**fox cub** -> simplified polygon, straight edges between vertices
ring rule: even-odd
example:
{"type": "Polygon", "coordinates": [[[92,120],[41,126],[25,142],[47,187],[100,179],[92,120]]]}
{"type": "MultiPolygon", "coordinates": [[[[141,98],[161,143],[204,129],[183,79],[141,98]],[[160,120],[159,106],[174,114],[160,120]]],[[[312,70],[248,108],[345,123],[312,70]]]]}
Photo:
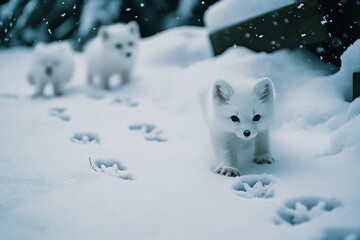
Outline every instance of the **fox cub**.
{"type": "Polygon", "coordinates": [[[131,22],[127,24],[120,23],[109,26],[104,26],[100,28],[98,34],[85,48],[85,55],[87,66],[88,78],[88,82],[91,86],[94,81],[94,77],[98,77],[100,80],[100,84],[103,89],[110,90],[109,78],[114,75],[119,75],[123,84],[128,83],[131,78],[131,74],[136,60],[137,48],[140,36],[138,24],[134,21],[131,22]]]}
{"type": "Polygon", "coordinates": [[[47,84],[52,84],[53,88],[54,95],[59,96],[64,93],[64,85],[68,83],[72,79],[74,71],[74,63],[73,54],[72,50],[68,44],[64,43],[49,43],[51,44],[38,43],[34,50],[34,56],[33,61],[28,74],[28,79],[29,83],[35,86],[35,91],[34,96],[40,96],[44,94],[44,90],[47,84]]]}
{"type": "Polygon", "coordinates": [[[253,157],[253,161],[258,164],[271,163],[274,161],[269,142],[269,129],[271,125],[271,121],[274,111],[274,107],[275,93],[272,81],[268,78],[263,78],[255,81],[251,79],[240,81],[230,81],[218,80],[214,82],[210,92],[206,96],[203,106],[205,115],[216,154],[218,162],[215,172],[222,175],[234,177],[240,175],[238,168],[238,158],[242,148],[246,147],[248,142],[255,142],[255,151],[253,157]]]}

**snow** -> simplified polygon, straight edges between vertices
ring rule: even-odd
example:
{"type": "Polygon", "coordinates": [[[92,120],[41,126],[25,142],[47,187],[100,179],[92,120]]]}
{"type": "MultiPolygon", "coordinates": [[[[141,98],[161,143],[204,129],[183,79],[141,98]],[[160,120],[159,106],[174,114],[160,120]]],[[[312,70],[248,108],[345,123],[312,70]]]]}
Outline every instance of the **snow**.
{"type": "Polygon", "coordinates": [[[261,175],[250,175],[240,176],[238,181],[234,186],[234,190],[237,191],[237,194],[243,197],[250,198],[270,198],[274,196],[275,189],[274,187],[275,181],[274,177],[270,175],[263,174],[261,175]]]}
{"type": "Polygon", "coordinates": [[[237,23],[257,16],[271,11],[278,8],[291,4],[295,2],[294,0],[258,0],[254,1],[240,0],[222,0],[210,6],[206,12],[204,17],[204,21],[209,31],[213,31],[233,25],[237,23]]]}
{"type": "Polygon", "coordinates": [[[322,215],[326,212],[331,211],[342,205],[338,200],[334,199],[323,199],[315,197],[307,197],[303,197],[301,198],[288,200],[283,207],[279,209],[278,213],[280,218],[276,220],[279,225],[283,221],[287,222],[290,224],[294,225],[309,221],[313,220],[312,219],[322,215]]]}
{"type": "Polygon", "coordinates": [[[360,41],[355,42],[342,56],[344,64],[338,73],[328,76],[329,66],[314,59],[309,63],[307,54],[301,51],[282,50],[271,54],[253,52],[238,46],[217,57],[212,57],[206,30],[202,28],[181,27],[173,29],[141,41],[134,79],[130,84],[107,92],[86,86],[84,55],[77,54],[73,81],[68,85],[65,97],[51,97],[51,89],[46,89],[47,97],[34,99],[30,97],[33,89],[25,80],[33,49],[15,48],[0,52],[0,219],[0,239],[266,239],[360,239],[360,192],[358,187],[360,162],[359,101],[346,101],[351,91],[351,73],[360,70],[360,41]],[[209,86],[214,79],[243,75],[256,78],[267,76],[273,80],[277,94],[277,109],[275,122],[271,137],[273,149],[277,161],[270,165],[255,165],[248,156],[240,165],[240,178],[229,178],[213,173],[215,156],[199,104],[198,91],[209,86]]]}

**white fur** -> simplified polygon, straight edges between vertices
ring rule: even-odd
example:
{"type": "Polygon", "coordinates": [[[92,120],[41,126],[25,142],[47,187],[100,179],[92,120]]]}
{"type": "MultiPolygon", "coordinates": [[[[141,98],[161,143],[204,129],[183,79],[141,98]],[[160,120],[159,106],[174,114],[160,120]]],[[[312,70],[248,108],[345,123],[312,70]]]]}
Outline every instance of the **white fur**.
{"type": "Polygon", "coordinates": [[[218,162],[218,166],[215,170],[216,173],[228,176],[239,176],[238,165],[238,161],[241,150],[249,147],[255,141],[255,150],[253,158],[254,162],[260,164],[267,163],[271,163],[275,160],[271,152],[269,141],[269,130],[274,110],[274,104],[275,94],[272,82],[267,78],[255,80],[249,79],[219,80],[214,82],[210,92],[206,94],[203,104],[204,113],[208,124],[218,162]],[[236,116],[241,120],[238,122],[233,122],[230,116],[236,116]],[[260,121],[254,121],[254,115],[260,115],[260,121]],[[246,130],[250,132],[249,136],[243,135],[246,130]]]}
{"type": "Polygon", "coordinates": [[[85,48],[85,54],[87,65],[88,79],[88,83],[92,84],[95,77],[100,78],[101,87],[104,89],[110,89],[109,78],[114,75],[120,75],[123,84],[130,81],[131,75],[136,59],[137,51],[137,47],[139,39],[139,31],[137,23],[133,21],[127,24],[123,24],[119,23],[114,25],[101,27],[97,35],[85,48]]]}
{"type": "Polygon", "coordinates": [[[46,45],[42,43],[38,43],[35,48],[33,61],[28,74],[28,79],[29,83],[35,85],[35,91],[34,96],[40,96],[44,94],[44,90],[47,84],[52,84],[54,92],[54,95],[58,96],[63,94],[63,89],[65,84],[69,82],[72,78],[74,70],[74,65],[73,54],[71,49],[69,45],[65,43],[51,43],[46,45]]]}

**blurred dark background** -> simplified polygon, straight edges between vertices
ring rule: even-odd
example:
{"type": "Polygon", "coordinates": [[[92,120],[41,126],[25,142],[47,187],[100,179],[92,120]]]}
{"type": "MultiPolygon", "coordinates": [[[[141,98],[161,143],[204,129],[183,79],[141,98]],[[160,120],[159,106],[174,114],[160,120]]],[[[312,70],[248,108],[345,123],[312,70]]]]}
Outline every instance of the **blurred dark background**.
{"type": "MultiPolygon", "coordinates": [[[[107,25],[118,22],[127,22],[135,20],[139,23],[142,37],[146,37],[176,26],[185,25],[203,26],[203,16],[208,7],[219,0],[118,0],[0,0],[0,48],[4,48],[21,45],[30,46],[39,41],[44,42],[63,40],[70,40],[76,50],[81,50],[85,43],[96,34],[99,27],[103,25],[107,25]]],[[[341,65],[340,56],[350,44],[360,38],[360,0],[317,0],[320,9],[323,14],[322,18],[329,35],[328,39],[305,47],[324,61],[337,66],[341,65]]],[[[273,34],[284,34],[277,29],[273,34]]],[[[306,1],[316,1],[316,0],[302,0],[306,1]]]]}
{"type": "Polygon", "coordinates": [[[139,23],[142,37],[147,37],[169,28],[182,25],[190,25],[203,26],[203,15],[207,8],[218,0],[173,0],[169,1],[159,0],[29,0],[0,0],[0,46],[7,47],[19,45],[25,45],[30,46],[39,41],[47,42],[57,40],[70,39],[76,49],[80,50],[89,38],[95,36],[100,25],[108,25],[117,22],[127,22],[135,20],[139,23]]]}

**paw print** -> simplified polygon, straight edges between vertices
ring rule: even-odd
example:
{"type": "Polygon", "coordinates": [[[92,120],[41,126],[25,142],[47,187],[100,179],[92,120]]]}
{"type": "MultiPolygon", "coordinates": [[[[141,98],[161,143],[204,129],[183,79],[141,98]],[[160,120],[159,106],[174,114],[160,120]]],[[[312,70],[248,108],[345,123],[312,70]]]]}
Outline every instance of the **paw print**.
{"type": "Polygon", "coordinates": [[[132,100],[131,98],[122,98],[119,97],[115,98],[112,102],[112,104],[123,104],[128,107],[137,107],[138,105],[138,103],[137,102],[132,100]]]}
{"type": "Polygon", "coordinates": [[[18,99],[18,96],[14,94],[8,93],[0,93],[0,98],[6,99],[10,99],[14,100],[18,99]]]}
{"type": "Polygon", "coordinates": [[[321,198],[313,197],[303,197],[289,200],[278,210],[278,214],[279,218],[274,221],[278,223],[286,222],[292,225],[296,225],[301,223],[310,221],[314,218],[322,215],[333,210],[341,205],[339,201],[334,199],[329,200],[321,198]]]}
{"type": "Polygon", "coordinates": [[[86,96],[92,99],[96,100],[100,100],[104,98],[106,96],[102,93],[94,92],[90,92],[86,94],[86,96]]]}
{"type": "Polygon", "coordinates": [[[67,114],[65,113],[66,109],[67,108],[51,108],[49,111],[49,115],[55,117],[56,117],[64,121],[70,121],[71,117],[67,114]]]}
{"type": "Polygon", "coordinates": [[[351,228],[333,227],[335,228],[330,228],[326,230],[324,236],[320,239],[325,240],[341,240],[339,239],[346,240],[359,240],[360,238],[360,228],[351,228]]]}
{"type": "Polygon", "coordinates": [[[83,144],[99,144],[100,142],[100,138],[97,134],[91,133],[75,133],[71,139],[74,143],[83,144]]]}
{"type": "Polygon", "coordinates": [[[274,196],[275,189],[274,186],[275,182],[275,178],[273,176],[265,174],[261,174],[263,175],[247,175],[239,177],[237,182],[235,183],[233,189],[234,187],[235,192],[239,195],[246,198],[270,198],[274,196]]]}
{"type": "Polygon", "coordinates": [[[121,162],[115,159],[97,159],[91,160],[93,159],[89,158],[89,162],[91,167],[97,172],[103,173],[104,174],[108,176],[111,176],[119,178],[125,180],[131,180],[133,179],[131,175],[127,170],[125,166],[121,164],[121,162]]]}
{"type": "Polygon", "coordinates": [[[134,125],[130,125],[129,128],[132,131],[138,131],[142,133],[144,137],[145,140],[150,141],[165,142],[168,140],[163,136],[163,132],[162,130],[157,128],[156,125],[152,124],[132,124],[134,125]]]}

